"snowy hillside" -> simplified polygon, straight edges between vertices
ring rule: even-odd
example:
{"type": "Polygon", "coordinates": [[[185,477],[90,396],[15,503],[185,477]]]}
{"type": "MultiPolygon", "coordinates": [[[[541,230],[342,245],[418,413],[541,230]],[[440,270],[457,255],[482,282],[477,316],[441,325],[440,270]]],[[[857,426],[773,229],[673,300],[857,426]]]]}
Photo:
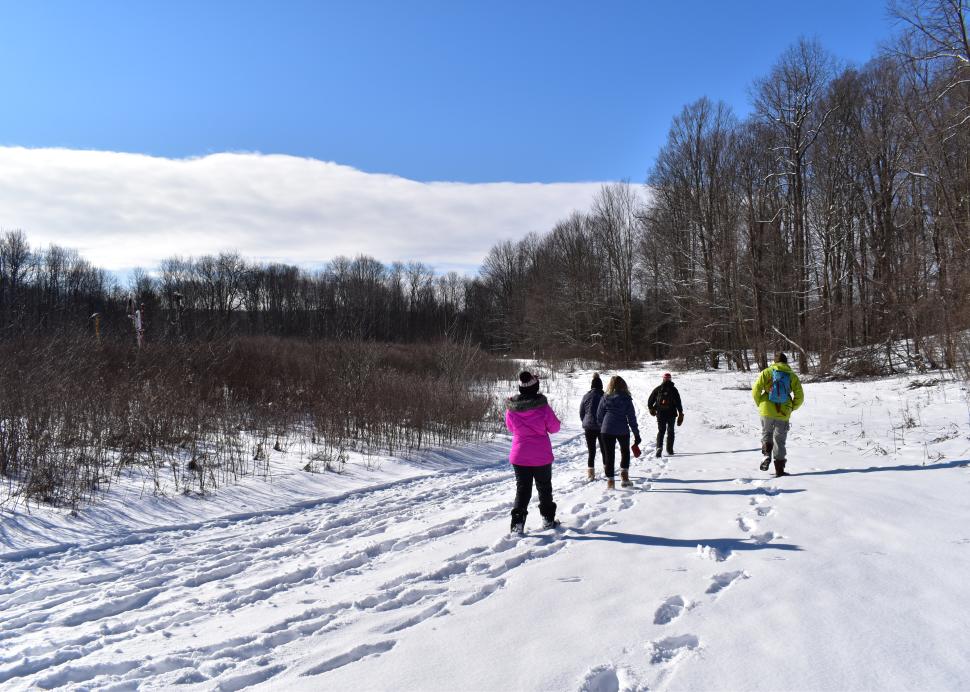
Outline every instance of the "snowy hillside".
{"type": "MultiPolygon", "coordinates": [[[[542,532],[534,498],[524,538],[506,535],[514,484],[507,462],[508,438],[427,455],[414,463],[386,459],[378,470],[351,466],[346,474],[302,474],[293,459],[287,476],[221,489],[213,499],[163,499],[115,487],[104,504],[73,517],[46,509],[4,511],[0,528],[0,688],[201,689],[459,690],[808,689],[967,689],[970,685],[970,446],[966,390],[950,380],[911,388],[914,378],[805,384],[806,404],[794,416],[788,452],[790,477],[776,479],[758,469],[760,428],[746,373],[674,373],[687,411],[673,458],[633,460],[634,488],[607,491],[603,481],[585,482],[585,447],[576,411],[590,374],[562,375],[544,388],[565,418],[562,432],[552,437],[558,460],[553,477],[562,529],[542,532]]],[[[657,429],[644,404],[663,367],[655,363],[626,376],[636,400],[646,448],[657,429]]]]}

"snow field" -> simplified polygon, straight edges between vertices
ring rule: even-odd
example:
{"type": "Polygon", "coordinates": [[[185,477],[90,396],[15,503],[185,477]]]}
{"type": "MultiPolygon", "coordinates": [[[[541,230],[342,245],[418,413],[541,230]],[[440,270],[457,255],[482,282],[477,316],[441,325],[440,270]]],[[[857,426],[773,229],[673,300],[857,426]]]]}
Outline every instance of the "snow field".
{"type": "MultiPolygon", "coordinates": [[[[910,391],[905,377],[873,382],[806,384],[806,404],[795,416],[789,442],[790,477],[777,479],[758,470],[760,425],[747,387],[754,373],[674,373],[688,412],[672,457],[633,459],[633,488],[606,491],[602,477],[585,482],[585,446],[576,412],[590,373],[577,373],[551,383],[565,426],[553,439],[557,462],[553,478],[562,529],[542,531],[534,499],[523,538],[506,535],[514,482],[507,460],[508,438],[433,454],[413,463],[388,460],[381,471],[309,479],[323,498],[311,499],[295,478],[284,485],[222,489],[213,505],[225,509],[244,496],[247,506],[224,518],[188,517],[188,510],[165,499],[126,496],[127,515],[110,496],[103,507],[71,521],[50,510],[4,515],[0,562],[0,688],[194,689],[545,690],[748,689],[956,689],[970,687],[970,665],[965,661],[970,602],[964,579],[970,565],[970,472],[966,394],[957,383],[910,391]],[[104,517],[131,517],[110,527],[104,517]]],[[[642,372],[624,372],[637,403],[645,449],[651,449],[655,426],[644,405],[665,366],[648,364],[642,372]]]]}

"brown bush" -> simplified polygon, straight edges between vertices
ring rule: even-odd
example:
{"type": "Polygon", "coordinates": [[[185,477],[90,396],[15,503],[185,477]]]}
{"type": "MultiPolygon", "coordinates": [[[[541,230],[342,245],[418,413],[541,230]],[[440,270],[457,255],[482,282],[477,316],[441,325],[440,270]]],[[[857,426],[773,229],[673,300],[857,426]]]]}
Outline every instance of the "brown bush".
{"type": "Polygon", "coordinates": [[[60,339],[0,343],[0,473],[13,481],[22,498],[75,507],[130,465],[150,470],[158,489],[169,476],[177,490],[202,492],[245,475],[268,473],[268,450],[295,439],[315,450],[311,456],[324,468],[341,469],[348,451],[406,453],[425,447],[481,438],[492,430],[492,381],[509,376],[506,364],[495,365],[477,347],[445,341],[433,344],[405,345],[358,342],[313,342],[273,337],[244,337],[215,342],[149,344],[140,350],[122,344],[60,339]]]}

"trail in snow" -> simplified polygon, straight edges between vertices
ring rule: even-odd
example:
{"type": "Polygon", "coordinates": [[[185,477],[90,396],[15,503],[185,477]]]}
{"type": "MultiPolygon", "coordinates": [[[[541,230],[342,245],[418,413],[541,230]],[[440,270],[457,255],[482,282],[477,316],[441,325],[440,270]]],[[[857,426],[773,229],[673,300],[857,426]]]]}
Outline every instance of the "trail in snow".
{"type": "MultiPolygon", "coordinates": [[[[811,619],[827,636],[799,642],[811,660],[854,639],[836,628],[865,606],[864,588],[906,589],[899,571],[883,567],[884,581],[859,573],[858,560],[886,558],[888,521],[915,492],[906,480],[873,490],[872,483],[908,475],[923,482],[948,473],[941,483],[970,483],[965,462],[860,464],[861,453],[838,457],[844,438],[828,439],[835,426],[804,420],[791,441],[796,476],[778,480],[757,471],[754,423],[726,422],[719,402],[699,403],[678,437],[683,454],[633,462],[633,488],[607,492],[601,479],[585,482],[585,443],[574,420],[555,438],[555,495],[563,528],[540,531],[534,502],[523,538],[506,534],[514,482],[504,458],[480,459],[464,471],[438,473],[354,491],[331,500],[59,546],[8,551],[0,564],[0,686],[11,689],[171,687],[207,689],[357,687],[372,689],[571,689],[592,692],[665,688],[674,679],[693,687],[785,688],[800,679],[812,687],[865,686],[880,674],[839,666],[835,683],[819,672],[758,665],[770,657],[775,634],[796,640],[806,633],[796,623],[811,619]],[[834,571],[845,595],[817,596],[834,571]],[[887,494],[891,501],[870,516],[866,505],[887,494]],[[860,481],[851,494],[825,484],[860,481]],[[817,601],[809,603],[789,588],[815,591],[817,601]],[[738,663],[748,648],[755,663],[738,663]]],[[[948,546],[946,570],[970,563],[966,530],[956,528],[939,539],[948,546]]],[[[940,656],[928,663],[939,675],[923,681],[970,680],[967,664],[940,656]]],[[[926,565],[923,544],[940,551],[924,534],[895,563],[904,574],[910,562],[926,565]]],[[[933,642],[936,652],[949,650],[919,625],[911,636],[898,627],[899,649],[913,645],[912,638],[933,642]]],[[[933,485],[926,512],[953,513],[955,501],[933,485]]],[[[643,434],[649,440],[651,419],[644,415],[643,434]]],[[[950,588],[938,575],[933,588],[950,588]]],[[[877,664],[892,669],[892,655],[877,664]]]]}
{"type": "MultiPolygon", "coordinates": [[[[277,661],[300,658],[309,637],[329,638],[346,628],[373,640],[333,653],[318,663],[300,666],[299,676],[317,676],[391,650],[402,633],[429,619],[447,617],[452,609],[473,605],[502,590],[512,572],[530,561],[546,559],[580,541],[621,535],[604,527],[616,523],[652,485],[647,482],[629,492],[600,493],[592,501],[581,501],[591,487],[578,476],[556,484],[566,526],[562,533],[533,531],[523,538],[500,535],[509,511],[510,475],[501,467],[402,482],[389,487],[355,493],[338,503],[150,533],[114,541],[13,557],[3,562],[0,580],[6,622],[1,637],[0,684],[32,684],[45,690],[67,684],[215,684],[226,690],[266,682],[289,668],[277,661]],[[486,526],[495,540],[451,551],[436,545],[455,535],[469,533],[486,526]],[[364,582],[362,575],[399,574],[381,583],[364,582]],[[416,562],[438,563],[433,569],[405,571],[416,562]],[[286,599],[291,601],[283,615],[273,617],[286,599]],[[428,560],[415,560],[415,551],[427,550],[428,560]],[[303,607],[291,613],[294,600],[303,607]]],[[[692,634],[653,642],[652,663],[668,666],[700,645],[692,634]]],[[[697,545],[699,554],[719,562],[746,545],[743,540],[723,540],[717,547],[697,545]]],[[[678,595],[662,604],[655,621],[666,625],[691,607],[678,595]]],[[[707,593],[716,593],[731,584],[741,573],[717,574],[707,593]]],[[[556,445],[558,456],[580,456],[576,436],[556,445]]],[[[657,462],[650,478],[663,478],[668,461],[657,462]]],[[[672,542],[659,537],[645,539],[660,546],[672,542]]]]}
{"type": "MultiPolygon", "coordinates": [[[[275,512],[231,522],[222,521],[62,550],[12,556],[0,565],[0,591],[6,623],[0,636],[0,683],[28,682],[45,689],[69,683],[179,684],[208,681],[232,688],[267,680],[282,669],[268,667],[291,643],[346,628],[395,636],[430,618],[447,616],[450,608],[472,605],[502,589],[508,574],[527,562],[553,556],[568,545],[553,531],[514,538],[500,535],[508,514],[510,478],[507,468],[498,462],[495,468],[401,482],[390,487],[356,493],[335,504],[327,503],[282,514],[275,512]],[[362,575],[394,573],[399,563],[414,565],[416,551],[486,525],[495,540],[453,552],[434,550],[434,569],[403,572],[388,581],[356,587],[354,580],[362,575]],[[300,613],[264,621],[266,603],[271,611],[286,597],[305,605],[300,613]],[[250,661],[266,672],[262,677],[253,670],[236,679],[250,661]],[[134,642],[133,657],[118,656],[134,642]],[[144,661],[143,651],[154,652],[144,661]]],[[[569,531],[582,535],[596,530],[634,503],[629,497],[604,495],[592,504],[575,503],[569,514],[569,531]]],[[[304,669],[300,675],[315,676],[392,649],[396,640],[379,637],[304,669]]],[[[584,484],[574,479],[558,491],[564,499],[584,484]]],[[[575,436],[557,445],[560,451],[576,447],[575,436]]]]}

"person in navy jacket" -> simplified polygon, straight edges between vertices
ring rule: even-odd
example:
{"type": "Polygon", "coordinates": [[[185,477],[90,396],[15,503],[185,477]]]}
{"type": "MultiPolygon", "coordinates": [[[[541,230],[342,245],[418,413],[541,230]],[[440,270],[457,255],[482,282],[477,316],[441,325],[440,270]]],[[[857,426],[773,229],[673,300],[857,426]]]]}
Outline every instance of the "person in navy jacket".
{"type": "Polygon", "coordinates": [[[615,446],[619,442],[621,455],[621,483],[624,487],[631,485],[628,473],[630,462],[630,435],[631,429],[634,437],[634,444],[639,445],[641,440],[633,401],[627,385],[623,378],[615,375],[611,377],[597,409],[597,420],[600,426],[602,448],[605,470],[609,488],[615,488],[614,478],[615,446]]]}

